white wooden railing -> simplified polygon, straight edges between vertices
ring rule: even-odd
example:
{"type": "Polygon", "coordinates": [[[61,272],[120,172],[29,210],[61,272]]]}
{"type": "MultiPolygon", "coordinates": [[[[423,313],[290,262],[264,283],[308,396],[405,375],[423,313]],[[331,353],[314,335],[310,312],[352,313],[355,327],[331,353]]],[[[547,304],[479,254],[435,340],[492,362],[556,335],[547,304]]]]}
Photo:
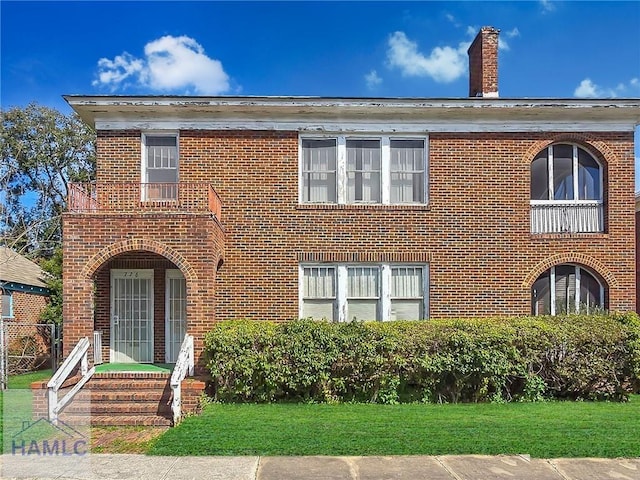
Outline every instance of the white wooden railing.
{"type": "Polygon", "coordinates": [[[604,231],[603,205],[600,203],[537,203],[531,202],[531,233],[535,234],[552,233],[595,233],[604,231]]]}
{"type": "Polygon", "coordinates": [[[176,363],[171,377],[170,384],[173,394],[171,409],[173,414],[173,421],[175,426],[180,421],[181,415],[181,383],[187,375],[193,376],[194,372],[194,344],[192,335],[186,334],[180,349],[176,363]]]}
{"type": "Polygon", "coordinates": [[[88,337],[83,337],[76,345],[70,354],[53,376],[47,384],[48,390],[48,414],[50,423],[57,424],[58,416],[95,372],[95,367],[88,369],[88,356],[87,354],[90,344],[88,337]],[[74,371],[79,362],[81,378],[67,394],[62,399],[58,400],[58,392],[71,373],[74,371]]]}
{"type": "Polygon", "coordinates": [[[94,358],[93,365],[99,365],[103,363],[102,352],[102,331],[93,331],[93,360],[94,358]]]}

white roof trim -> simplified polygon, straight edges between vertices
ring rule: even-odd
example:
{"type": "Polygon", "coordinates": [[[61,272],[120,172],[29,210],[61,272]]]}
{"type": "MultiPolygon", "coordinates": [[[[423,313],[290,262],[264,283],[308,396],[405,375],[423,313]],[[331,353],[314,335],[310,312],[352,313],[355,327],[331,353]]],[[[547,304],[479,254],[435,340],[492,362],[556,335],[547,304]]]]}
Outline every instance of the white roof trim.
{"type": "Polygon", "coordinates": [[[544,132],[548,131],[565,132],[585,131],[596,132],[634,132],[634,125],[630,123],[584,122],[534,122],[528,121],[460,123],[456,122],[436,123],[427,122],[423,123],[357,123],[343,122],[339,123],[318,121],[314,122],[298,122],[270,120],[266,121],[257,121],[235,120],[217,121],[159,120],[97,120],[94,125],[97,130],[224,130],[285,131],[318,132],[341,132],[364,133],[368,132],[403,133],[413,133],[420,134],[436,132],[544,132]]]}

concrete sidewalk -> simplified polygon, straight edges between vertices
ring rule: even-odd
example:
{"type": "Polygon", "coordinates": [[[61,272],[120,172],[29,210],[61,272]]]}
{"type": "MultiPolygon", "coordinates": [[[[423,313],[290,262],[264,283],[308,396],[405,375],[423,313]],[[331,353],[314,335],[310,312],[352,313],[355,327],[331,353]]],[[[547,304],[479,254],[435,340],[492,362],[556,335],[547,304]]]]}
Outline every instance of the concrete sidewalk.
{"type": "Polygon", "coordinates": [[[640,480],[640,458],[628,459],[531,459],[526,456],[478,456],[474,455],[454,456],[334,457],[159,457],[123,454],[95,454],[72,458],[2,456],[1,468],[2,478],[54,479],[72,479],[91,480],[95,479],[178,480],[206,479],[225,480],[335,480],[339,479],[370,480],[491,480],[495,479],[530,480],[640,480]]]}

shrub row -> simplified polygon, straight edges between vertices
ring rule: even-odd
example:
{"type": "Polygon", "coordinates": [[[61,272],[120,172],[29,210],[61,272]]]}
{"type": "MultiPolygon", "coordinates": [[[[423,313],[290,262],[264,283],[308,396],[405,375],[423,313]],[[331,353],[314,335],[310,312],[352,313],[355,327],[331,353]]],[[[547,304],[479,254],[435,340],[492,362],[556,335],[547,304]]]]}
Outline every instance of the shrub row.
{"type": "Polygon", "coordinates": [[[207,366],[211,374],[211,392],[215,400],[241,402],[303,401],[332,402],[359,401],[390,403],[409,401],[444,402],[510,401],[518,400],[531,401],[554,398],[623,400],[640,386],[640,321],[636,313],[589,316],[497,318],[388,322],[331,323],[323,321],[299,320],[279,324],[265,321],[230,321],[218,323],[205,339],[207,366]]]}

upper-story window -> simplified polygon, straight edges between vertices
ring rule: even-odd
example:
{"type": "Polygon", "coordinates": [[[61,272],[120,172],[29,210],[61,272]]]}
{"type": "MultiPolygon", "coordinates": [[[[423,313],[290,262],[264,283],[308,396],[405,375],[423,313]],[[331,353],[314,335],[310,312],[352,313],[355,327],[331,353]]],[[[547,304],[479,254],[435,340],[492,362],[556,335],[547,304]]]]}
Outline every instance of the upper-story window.
{"type": "Polygon", "coordinates": [[[568,144],[553,144],[541,151],[531,163],[531,233],[583,233],[600,232],[604,231],[603,218],[603,169],[600,163],[586,150],[576,145],[568,144]]]}
{"type": "Polygon", "coordinates": [[[176,200],[178,195],[178,136],[174,134],[144,134],[143,138],[142,189],[142,201],[167,201],[176,200]]]}
{"type": "Polygon", "coordinates": [[[301,158],[300,202],[305,203],[326,203],[349,204],[363,203],[382,204],[425,204],[427,200],[427,155],[425,138],[395,138],[386,136],[373,138],[337,136],[330,138],[302,138],[300,142],[301,158]]]}

